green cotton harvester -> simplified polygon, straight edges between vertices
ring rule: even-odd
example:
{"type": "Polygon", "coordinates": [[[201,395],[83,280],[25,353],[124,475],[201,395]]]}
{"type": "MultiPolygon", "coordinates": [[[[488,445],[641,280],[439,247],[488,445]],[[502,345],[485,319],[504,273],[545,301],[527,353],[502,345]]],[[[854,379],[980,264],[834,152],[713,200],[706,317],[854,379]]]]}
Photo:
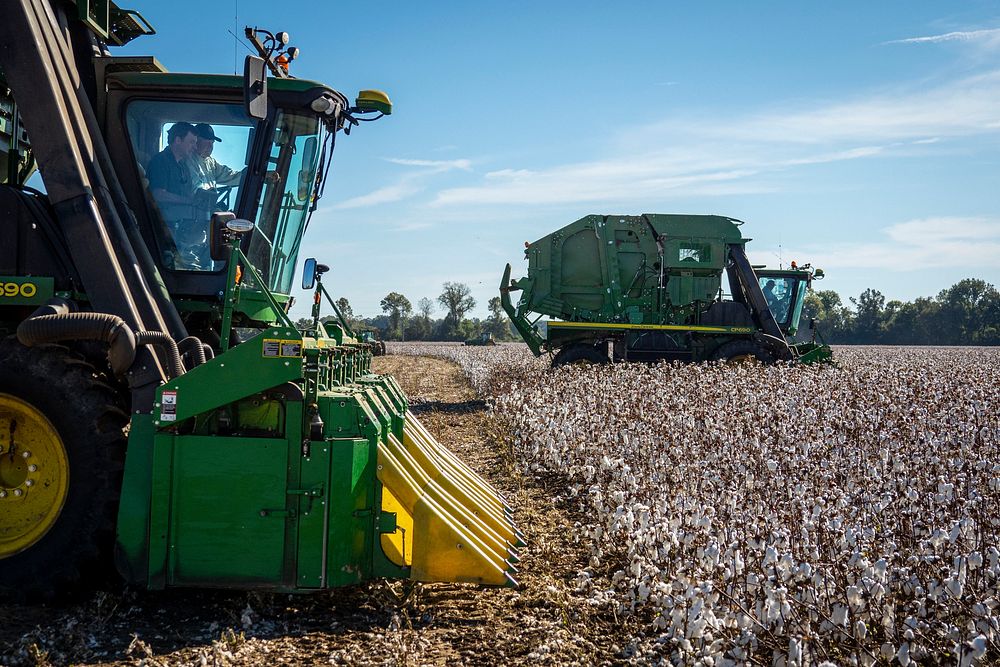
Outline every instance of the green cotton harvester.
{"type": "Polygon", "coordinates": [[[637,216],[588,215],[524,247],[529,269],[525,278],[511,279],[511,266],[507,264],[500,286],[501,303],[509,318],[535,355],[553,352],[553,366],[576,362],[681,360],[686,361],[724,360],[795,361],[806,363],[831,359],[831,349],[816,338],[815,322],[809,321],[810,339],[801,341],[799,334],[804,299],[812,280],[823,277],[823,271],[806,266],[782,270],[766,270],[748,263],[740,221],[722,216],[646,214],[637,216]],[[520,292],[516,305],[510,294],[520,292]],[[552,318],[539,325],[542,317],[552,318]]]}
{"type": "Polygon", "coordinates": [[[323,83],[290,77],[287,66],[299,51],[288,46],[288,34],[247,29],[247,37],[260,56],[247,57],[243,77],[168,72],[153,57],[113,56],[111,49],[154,31],[139,13],[105,1],[11,0],[0,11],[0,226],[0,479],[0,597],[38,598],[83,585],[114,564],[126,582],[149,589],[183,586],[307,592],[379,578],[511,586],[521,535],[512,522],[511,509],[493,488],[438,442],[409,411],[406,398],[393,378],[370,372],[374,344],[356,339],[345,324],[320,324],[323,266],[306,261],[303,287],[315,289],[312,325],[298,331],[288,316],[302,236],[323,191],[336,140],[364,121],[392,113],[388,96],[376,90],[362,91],[354,101],[323,83]],[[37,168],[45,192],[26,183],[37,168]]]}

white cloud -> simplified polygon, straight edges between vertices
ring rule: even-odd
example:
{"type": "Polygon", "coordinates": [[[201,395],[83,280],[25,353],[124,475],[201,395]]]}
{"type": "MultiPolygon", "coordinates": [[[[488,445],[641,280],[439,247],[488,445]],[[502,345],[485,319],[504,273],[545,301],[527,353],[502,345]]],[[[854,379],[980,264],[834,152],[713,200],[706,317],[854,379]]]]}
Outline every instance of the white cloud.
{"type": "Polygon", "coordinates": [[[381,187],[367,194],[350,198],[337,204],[332,208],[343,209],[349,209],[373,206],[399,201],[418,194],[426,189],[425,181],[433,175],[454,170],[470,170],[472,162],[468,159],[442,160],[408,159],[404,158],[384,158],[388,162],[403,166],[421,168],[415,172],[411,171],[401,175],[395,183],[381,187]]]}
{"type": "Polygon", "coordinates": [[[886,44],[908,44],[931,43],[939,43],[952,41],[969,42],[984,42],[990,45],[1000,45],[1000,28],[993,29],[985,29],[966,31],[955,31],[942,34],[893,40],[883,43],[886,44]]]}
{"type": "Polygon", "coordinates": [[[488,172],[474,185],[443,189],[431,202],[436,208],[455,205],[529,205],[597,202],[638,204],[682,196],[710,196],[770,192],[781,186],[775,175],[813,165],[929,151],[944,140],[995,133],[1000,129],[1000,69],[929,87],[924,85],[886,90],[864,97],[829,104],[797,105],[776,103],[773,111],[704,117],[674,117],[652,124],[620,131],[611,157],[538,169],[506,168],[488,172]]]}
{"type": "Polygon", "coordinates": [[[467,170],[471,169],[472,164],[470,160],[466,159],[448,160],[435,160],[415,159],[393,158],[386,158],[386,161],[394,164],[406,166],[426,167],[441,170],[447,170],[454,169],[467,170]]]}
{"type": "MultiPolygon", "coordinates": [[[[924,85],[893,90],[849,101],[786,112],[770,112],[721,123],[717,119],[675,125],[676,129],[699,136],[749,142],[817,144],[850,141],[868,141],[883,142],[949,136],[967,136],[992,129],[1000,118],[1000,69],[952,81],[930,88],[924,85]]],[[[663,132],[668,129],[662,124],[656,128],[663,132]]]]}
{"type": "Polygon", "coordinates": [[[813,247],[805,246],[786,253],[790,256],[799,257],[825,269],[871,269],[896,272],[912,272],[938,269],[992,266],[1000,251],[1000,218],[984,217],[936,217],[911,220],[891,225],[881,230],[880,238],[871,241],[835,244],[813,247]]]}
{"type": "Polygon", "coordinates": [[[337,204],[332,208],[343,209],[348,209],[365,207],[394,202],[419,193],[423,188],[417,185],[410,180],[401,180],[397,183],[379,188],[367,194],[351,198],[337,204]]]}

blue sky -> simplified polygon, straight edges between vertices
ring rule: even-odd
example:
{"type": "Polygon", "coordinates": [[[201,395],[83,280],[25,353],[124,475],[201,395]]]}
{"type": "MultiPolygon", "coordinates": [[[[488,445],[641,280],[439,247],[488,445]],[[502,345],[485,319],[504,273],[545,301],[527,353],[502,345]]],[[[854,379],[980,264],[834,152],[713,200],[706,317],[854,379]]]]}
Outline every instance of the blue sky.
{"type": "Polygon", "coordinates": [[[507,261],[523,276],[523,245],[590,213],[715,213],[742,219],[752,262],[770,265],[811,262],[828,272],[821,286],[849,298],[872,286],[891,299],[932,295],[966,276],[1000,283],[1000,2],[759,3],[453,2],[424,3],[240,2],[177,2],[140,7],[159,32],[117,52],[154,55],[171,70],[231,73],[247,52],[229,33],[249,24],[289,32],[302,53],[291,73],[329,84],[352,97],[361,88],[384,88],[394,101],[394,115],[342,137],[322,206],[313,219],[300,259],[311,255],[334,267],[326,282],[335,296],[347,296],[358,314],[374,315],[387,292],[400,291],[412,301],[439,295],[444,280],[469,283],[482,316],[507,261]]]}

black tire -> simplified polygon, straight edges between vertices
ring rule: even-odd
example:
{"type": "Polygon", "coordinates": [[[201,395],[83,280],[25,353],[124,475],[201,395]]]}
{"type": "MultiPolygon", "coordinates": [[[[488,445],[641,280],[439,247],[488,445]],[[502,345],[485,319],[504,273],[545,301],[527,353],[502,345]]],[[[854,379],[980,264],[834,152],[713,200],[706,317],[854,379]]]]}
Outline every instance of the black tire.
{"type": "Polygon", "coordinates": [[[775,359],[772,353],[767,349],[754,341],[747,339],[736,339],[723,344],[712,354],[712,359],[718,361],[725,361],[733,363],[743,363],[755,360],[765,364],[773,363],[775,359]]]}
{"type": "Polygon", "coordinates": [[[606,364],[610,361],[606,353],[593,345],[585,343],[575,343],[560,349],[552,361],[552,367],[555,368],[564,365],[577,363],[582,364],[606,364]]]}
{"type": "MultiPolygon", "coordinates": [[[[7,404],[0,403],[0,411],[24,419],[17,406],[28,406],[42,415],[56,432],[68,465],[66,488],[61,510],[53,503],[54,522],[45,533],[32,540],[15,538],[6,545],[0,544],[0,598],[25,599],[44,599],[72,592],[113,572],[113,546],[126,440],[125,431],[128,420],[121,398],[102,378],[94,367],[67,349],[59,346],[24,347],[12,338],[0,339],[0,392],[7,404]]],[[[5,528],[3,500],[11,500],[15,490],[8,478],[5,498],[0,498],[0,532],[5,528]]],[[[15,529],[12,518],[6,527],[14,534],[15,529]]],[[[46,468],[43,460],[35,469],[46,468]]],[[[21,494],[34,492],[29,486],[21,494]]]]}

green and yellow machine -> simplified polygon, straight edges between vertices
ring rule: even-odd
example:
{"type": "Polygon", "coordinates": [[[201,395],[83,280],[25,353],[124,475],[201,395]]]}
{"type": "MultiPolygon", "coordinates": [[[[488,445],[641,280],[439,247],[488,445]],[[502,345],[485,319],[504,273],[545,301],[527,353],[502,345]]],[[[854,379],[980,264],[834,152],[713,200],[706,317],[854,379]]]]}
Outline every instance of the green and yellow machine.
{"type": "Polygon", "coordinates": [[[787,270],[768,270],[750,265],[745,252],[746,240],[740,232],[741,221],[721,216],[646,214],[637,216],[589,215],[525,246],[528,271],[526,278],[511,280],[511,265],[507,265],[500,284],[501,305],[533,353],[554,352],[553,366],[575,362],[682,360],[687,361],[723,360],[798,361],[805,363],[831,359],[831,349],[816,338],[815,324],[810,321],[811,339],[798,339],[804,298],[812,280],[823,277],[823,271],[806,266],[787,270]],[[731,298],[724,299],[722,280],[725,271],[731,298]],[[551,318],[544,323],[544,336],[536,325],[545,316],[551,318]],[[522,292],[515,305],[510,293],[522,292]]]}
{"type": "Polygon", "coordinates": [[[248,57],[244,77],[169,73],[153,58],[112,56],[108,49],[154,31],[140,14],[101,0],[16,0],[0,9],[0,111],[3,115],[0,196],[0,331],[0,596],[40,597],[80,585],[113,562],[126,581],[151,589],[190,585],[305,593],[377,578],[510,585],[522,535],[513,525],[511,509],[493,488],[433,438],[408,409],[406,397],[391,377],[371,373],[372,345],[353,338],[347,326],[319,322],[323,266],[306,261],[303,286],[315,288],[312,327],[297,331],[288,316],[291,288],[305,227],[321,195],[337,136],[392,111],[386,95],[363,90],[354,102],[325,84],[288,77],[287,34],[247,31],[261,57],[248,57]],[[196,180],[195,150],[204,165],[214,149],[213,182],[196,180]],[[37,165],[46,192],[26,185],[37,165]]]}

